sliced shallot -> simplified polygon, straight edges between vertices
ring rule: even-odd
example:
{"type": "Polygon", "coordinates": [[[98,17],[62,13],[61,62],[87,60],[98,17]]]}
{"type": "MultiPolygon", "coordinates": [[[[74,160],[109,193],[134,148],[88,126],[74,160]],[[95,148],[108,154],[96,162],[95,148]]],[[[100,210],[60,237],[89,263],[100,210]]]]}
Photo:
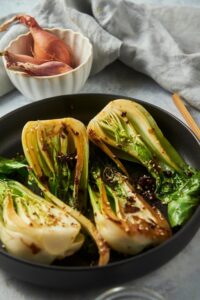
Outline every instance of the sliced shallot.
{"type": "Polygon", "coordinates": [[[65,73],[71,71],[72,69],[70,66],[62,62],[56,61],[49,61],[39,65],[29,63],[25,63],[17,62],[13,64],[11,64],[7,66],[8,68],[13,70],[20,71],[27,73],[28,75],[35,76],[50,76],[65,73]]]}
{"type": "Polygon", "coordinates": [[[12,52],[8,51],[3,51],[5,52],[0,53],[0,56],[4,56],[6,59],[8,66],[18,62],[25,63],[29,63],[39,65],[44,63],[47,62],[47,61],[43,59],[39,59],[32,56],[20,54],[16,54],[12,52]]]}

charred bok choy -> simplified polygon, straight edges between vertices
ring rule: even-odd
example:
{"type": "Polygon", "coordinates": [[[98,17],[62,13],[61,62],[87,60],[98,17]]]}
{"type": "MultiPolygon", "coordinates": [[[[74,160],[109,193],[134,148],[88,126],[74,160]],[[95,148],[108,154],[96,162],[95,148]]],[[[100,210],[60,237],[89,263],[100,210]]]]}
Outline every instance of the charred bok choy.
{"type": "Polygon", "coordinates": [[[163,203],[168,205],[168,215],[170,223],[172,227],[183,224],[189,219],[200,199],[200,172],[188,166],[177,152],[164,136],[153,118],[144,107],[137,103],[129,100],[120,99],[112,101],[95,117],[91,120],[88,126],[88,132],[89,138],[115,161],[119,168],[128,176],[127,172],[119,158],[125,159],[136,162],[143,165],[156,180],[156,195],[163,203]]]}
{"type": "Polygon", "coordinates": [[[134,188],[126,176],[121,173],[113,164],[107,163],[108,159],[101,160],[96,156],[91,162],[89,186],[89,193],[94,213],[94,216],[97,228],[103,237],[112,249],[125,254],[136,254],[142,251],[144,248],[162,243],[171,236],[171,230],[167,222],[158,209],[149,205],[140,195],[136,193],[134,188]]]}
{"type": "Polygon", "coordinates": [[[89,152],[88,139],[85,126],[79,121],[72,118],[64,118],[60,119],[39,121],[33,121],[29,122],[24,126],[22,134],[22,143],[25,156],[33,172],[38,186],[46,198],[56,204],[79,222],[84,230],[94,239],[99,251],[99,265],[103,265],[107,263],[109,259],[109,250],[103,239],[98,232],[94,224],[82,214],[86,212],[87,204],[88,166],[89,152]]]}
{"type": "Polygon", "coordinates": [[[29,189],[20,183],[10,178],[17,175],[22,180],[26,179],[28,175],[27,166],[20,162],[4,158],[0,158],[0,238],[5,248],[12,254],[22,258],[42,263],[51,263],[56,259],[60,259],[73,254],[81,247],[84,241],[84,236],[81,232],[81,226],[79,222],[56,205],[35,194],[29,189]]]}

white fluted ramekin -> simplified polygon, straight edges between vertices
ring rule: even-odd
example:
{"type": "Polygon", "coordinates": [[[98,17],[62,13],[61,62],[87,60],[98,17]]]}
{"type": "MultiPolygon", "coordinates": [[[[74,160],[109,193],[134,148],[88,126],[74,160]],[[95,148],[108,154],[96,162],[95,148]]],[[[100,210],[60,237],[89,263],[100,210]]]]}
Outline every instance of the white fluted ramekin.
{"type": "MultiPolygon", "coordinates": [[[[3,61],[8,75],[14,86],[26,97],[32,100],[38,100],[50,97],[61,95],[70,94],[78,92],[82,88],[86,81],[89,76],[93,59],[92,46],[89,40],[81,34],[68,29],[52,28],[54,29],[46,29],[59,37],[70,47],[73,57],[73,61],[76,68],[66,73],[50,76],[28,76],[25,73],[13,70],[9,70],[6,66],[6,60],[3,56],[3,61]]],[[[13,52],[17,54],[24,54],[31,55],[32,36],[29,31],[29,33],[18,36],[15,40],[11,41],[6,50],[13,52]]]]}

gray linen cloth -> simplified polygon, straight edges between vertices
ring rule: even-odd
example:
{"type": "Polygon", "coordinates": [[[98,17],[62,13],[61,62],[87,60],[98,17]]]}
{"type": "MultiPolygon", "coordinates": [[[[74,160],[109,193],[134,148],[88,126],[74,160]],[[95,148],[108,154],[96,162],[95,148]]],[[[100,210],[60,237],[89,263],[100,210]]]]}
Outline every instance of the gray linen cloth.
{"type": "MultiPolygon", "coordinates": [[[[92,75],[98,72],[117,59],[119,59],[128,66],[153,78],[160,86],[171,92],[178,92],[188,103],[200,110],[200,37],[199,33],[200,23],[200,8],[196,7],[150,5],[146,4],[139,4],[131,0],[43,0],[30,12],[26,12],[36,18],[42,27],[56,27],[71,28],[72,30],[79,31],[89,38],[93,45],[94,55],[94,60],[92,68],[92,75]]],[[[4,49],[13,38],[22,33],[28,31],[23,25],[15,25],[10,28],[2,37],[0,41],[0,51],[4,49]]],[[[0,66],[0,96],[11,90],[12,86],[2,66],[0,66]]]]}

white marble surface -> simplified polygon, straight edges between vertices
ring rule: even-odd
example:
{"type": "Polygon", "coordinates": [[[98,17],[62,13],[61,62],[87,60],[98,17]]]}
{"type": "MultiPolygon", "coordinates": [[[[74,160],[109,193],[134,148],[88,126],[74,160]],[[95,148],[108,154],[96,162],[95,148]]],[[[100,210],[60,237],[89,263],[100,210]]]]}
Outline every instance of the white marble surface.
{"type": "MultiPolygon", "coordinates": [[[[200,300],[200,265],[199,261],[200,249],[200,230],[186,248],[173,259],[165,265],[152,273],[137,280],[124,284],[139,287],[147,287],[157,291],[169,300],[187,300],[191,299],[196,300],[200,300]]],[[[84,87],[80,92],[102,92],[125,95],[151,102],[171,112],[181,118],[179,113],[173,104],[171,99],[171,95],[158,86],[155,82],[145,76],[130,69],[119,62],[115,62],[99,74],[90,78],[84,87]]],[[[20,282],[12,277],[12,274],[8,274],[0,269],[0,299],[13,300],[34,299],[65,300],[63,299],[78,300],[83,299],[92,300],[105,289],[84,292],[79,295],[79,292],[71,293],[67,291],[50,290],[45,288],[41,288],[25,283],[20,282]]],[[[0,98],[0,116],[16,108],[29,103],[18,91],[14,91],[5,96],[0,98]]],[[[0,16],[5,16],[9,13],[14,12],[20,12],[24,11],[39,0],[32,1],[26,0],[14,0],[10,1],[6,0],[0,0],[0,16]]],[[[150,0],[149,3],[177,4],[196,5],[200,6],[200,0],[181,0],[177,1],[171,0],[154,1],[150,0]]],[[[199,124],[200,122],[200,114],[189,106],[189,109],[199,124]]]]}

